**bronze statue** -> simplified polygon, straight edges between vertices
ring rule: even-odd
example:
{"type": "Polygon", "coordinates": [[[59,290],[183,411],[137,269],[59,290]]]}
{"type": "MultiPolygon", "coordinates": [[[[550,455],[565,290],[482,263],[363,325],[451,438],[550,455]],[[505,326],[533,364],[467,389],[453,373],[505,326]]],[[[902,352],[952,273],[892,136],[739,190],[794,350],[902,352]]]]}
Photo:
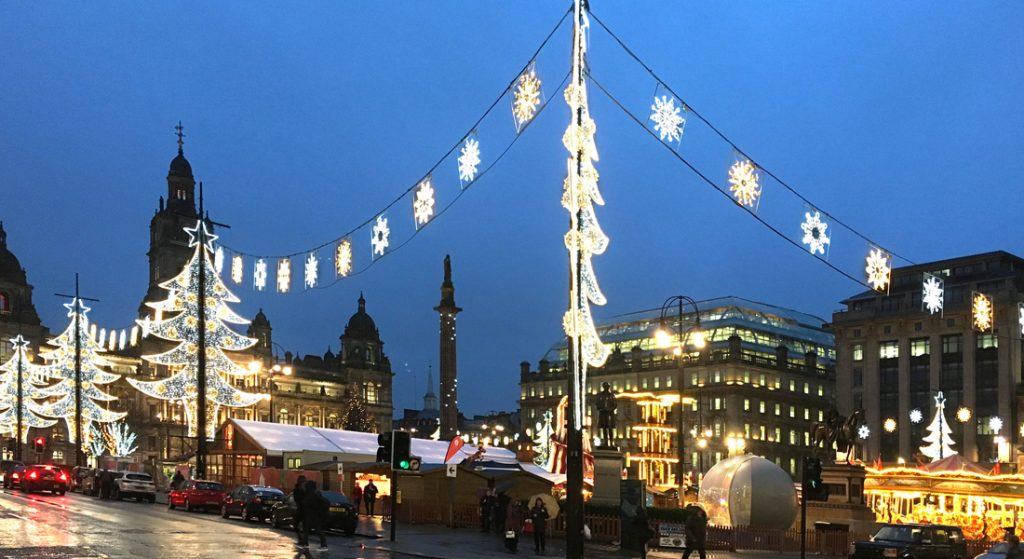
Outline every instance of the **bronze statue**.
{"type": "Polygon", "coordinates": [[[864,422],[864,413],[862,409],[857,409],[848,418],[841,415],[832,405],[825,413],[824,421],[814,423],[811,428],[812,447],[824,449],[829,460],[834,460],[835,456],[833,450],[845,453],[848,463],[852,462],[859,428],[864,422]]]}
{"type": "Polygon", "coordinates": [[[599,436],[602,442],[602,446],[612,446],[612,442],[614,438],[614,429],[616,424],[617,402],[615,395],[611,390],[608,382],[602,383],[602,391],[596,396],[596,407],[598,411],[598,420],[599,436]]]}

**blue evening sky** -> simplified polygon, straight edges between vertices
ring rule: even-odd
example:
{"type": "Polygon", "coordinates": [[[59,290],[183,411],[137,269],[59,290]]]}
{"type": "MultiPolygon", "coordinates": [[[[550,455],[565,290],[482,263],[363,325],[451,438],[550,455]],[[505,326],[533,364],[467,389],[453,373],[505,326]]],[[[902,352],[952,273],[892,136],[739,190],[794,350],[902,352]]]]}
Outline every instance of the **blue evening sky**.
{"type": "MultiPolygon", "coordinates": [[[[91,317],[106,327],[129,327],[147,284],[148,226],[176,149],[172,126],[180,119],[186,127],[185,153],[206,189],[210,215],[233,226],[220,239],[235,249],[270,255],[305,251],[356,227],[420,178],[468,129],[520,69],[569,4],[552,2],[288,2],[6,3],[0,17],[0,218],[35,290],[35,306],[51,331],[64,327],[64,309],[52,293],[71,290],[74,273],[81,272],[84,294],[100,298],[91,317]]],[[[592,9],[682,96],[752,156],[820,205],[888,248],[917,262],[997,249],[1023,254],[1020,235],[1024,69],[1023,5],[1016,2],[595,2],[592,9]]],[[[409,244],[358,275],[324,289],[282,295],[238,287],[239,311],[249,318],[262,306],[273,323],[275,340],[301,354],[338,350],[338,339],[363,290],[395,370],[396,408],[420,406],[428,364],[437,374],[439,289],[444,254],[452,254],[457,303],[465,309],[458,322],[460,408],[467,413],[516,408],[519,361],[535,363],[560,336],[566,297],[565,213],[559,203],[566,154],[560,142],[569,114],[556,87],[568,70],[570,27],[563,25],[536,62],[550,105],[495,168],[409,244]]],[[[594,263],[609,304],[594,311],[599,318],[655,306],[679,292],[700,299],[730,294],[806,311],[824,318],[861,287],[781,240],[702,182],[595,89],[590,90],[605,205],[597,214],[612,243],[594,263]]],[[[596,25],[589,45],[594,76],[642,119],[647,119],[656,84],[596,25]]],[[[679,149],[721,185],[734,155],[691,117],[679,149]]],[[[767,182],[759,214],[795,238],[805,209],[775,183],[767,182]]],[[[487,165],[513,136],[507,97],[477,131],[487,165]]],[[[847,231],[836,230],[829,261],[859,278],[867,245],[847,231]]],[[[433,176],[441,204],[460,190],[451,158],[433,176]]],[[[398,244],[413,227],[407,199],[388,212],[398,244]]],[[[369,232],[354,234],[357,267],[369,257],[369,232]]]]}

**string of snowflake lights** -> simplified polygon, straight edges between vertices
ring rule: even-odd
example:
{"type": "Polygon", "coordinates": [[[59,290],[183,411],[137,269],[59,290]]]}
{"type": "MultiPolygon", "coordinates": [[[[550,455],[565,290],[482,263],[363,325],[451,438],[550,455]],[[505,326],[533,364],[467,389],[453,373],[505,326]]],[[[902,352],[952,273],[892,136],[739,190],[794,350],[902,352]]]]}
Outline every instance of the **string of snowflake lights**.
{"type": "Polygon", "coordinates": [[[350,274],[352,270],[352,265],[353,255],[351,241],[348,239],[344,239],[337,243],[335,254],[335,269],[337,277],[344,277],[350,274]]]}
{"type": "Polygon", "coordinates": [[[253,277],[254,289],[258,291],[263,291],[266,287],[268,274],[267,269],[267,262],[261,258],[256,260],[254,267],[253,277]]]}
{"type": "Polygon", "coordinates": [[[659,132],[659,136],[662,141],[677,142],[682,138],[685,121],[684,117],[680,114],[683,107],[676,107],[674,98],[663,95],[664,96],[654,98],[654,103],[651,107],[652,113],[649,119],[654,122],[654,129],[659,132]]]}
{"type": "Polygon", "coordinates": [[[49,396],[41,391],[41,386],[45,383],[46,373],[44,368],[38,364],[31,363],[27,354],[28,342],[20,334],[10,340],[13,351],[9,359],[0,366],[0,420],[0,430],[8,430],[17,433],[18,411],[18,369],[21,368],[21,401],[22,443],[26,442],[29,428],[44,428],[53,426],[58,421],[44,417],[44,408],[37,400],[44,400],[49,396]]]}
{"type": "Polygon", "coordinates": [[[805,221],[801,224],[801,228],[804,233],[802,241],[808,248],[811,254],[818,253],[824,255],[828,246],[831,241],[826,232],[828,227],[827,223],[823,222],[819,211],[805,212],[805,221]]]}
{"type": "Polygon", "coordinates": [[[304,284],[307,289],[316,287],[318,279],[318,260],[315,253],[311,251],[308,255],[305,261],[304,268],[304,284]]]}
{"type": "Polygon", "coordinates": [[[286,293],[290,290],[291,280],[291,260],[288,258],[283,258],[279,260],[278,259],[276,284],[278,293],[286,293]]]}
{"type": "Polygon", "coordinates": [[[533,119],[541,102],[541,81],[537,75],[532,63],[528,70],[519,75],[518,84],[513,92],[512,111],[517,131],[521,131],[527,122],[533,119]]]}
{"type": "Polygon", "coordinates": [[[868,284],[875,290],[881,292],[887,292],[891,277],[891,256],[887,253],[880,249],[872,249],[866,259],[865,271],[868,284]]]}
{"type": "Polygon", "coordinates": [[[603,205],[604,201],[598,188],[598,173],[594,165],[599,158],[595,142],[596,124],[589,112],[587,85],[583,78],[586,67],[586,33],[589,23],[585,12],[581,11],[575,25],[573,71],[572,81],[564,92],[564,99],[571,109],[573,117],[563,136],[563,143],[569,154],[567,162],[568,174],[563,183],[562,206],[569,212],[570,227],[563,240],[569,253],[570,271],[570,308],[563,318],[563,329],[572,340],[574,428],[581,429],[584,416],[587,366],[599,367],[604,364],[610,352],[597,333],[589,305],[604,305],[607,300],[599,288],[591,257],[605,253],[609,240],[597,222],[594,205],[603,205]]]}
{"type": "Polygon", "coordinates": [[[943,312],[944,302],[944,281],[934,275],[923,272],[922,293],[922,303],[924,307],[930,314],[934,314],[943,312]]]}
{"type": "Polygon", "coordinates": [[[235,255],[232,257],[231,272],[231,279],[236,284],[241,284],[244,279],[244,266],[243,257],[240,255],[235,255]]]}
{"type": "Polygon", "coordinates": [[[224,377],[249,377],[257,373],[237,364],[227,356],[226,351],[243,351],[253,346],[258,340],[239,334],[230,328],[226,324],[244,325],[249,323],[229,308],[228,303],[238,303],[239,299],[229,291],[219,277],[213,274],[207,244],[194,241],[189,245],[196,248],[192,257],[180,273],[173,278],[159,285],[169,292],[166,300],[145,303],[160,313],[157,319],[149,324],[150,333],[178,344],[164,353],[142,356],[147,362],[168,367],[175,372],[169,377],[154,381],[127,380],[131,385],[148,396],[180,403],[184,406],[189,436],[198,434],[197,416],[198,388],[198,349],[199,335],[198,304],[200,296],[204,298],[206,322],[204,327],[206,354],[205,395],[213,409],[208,411],[205,432],[211,436],[220,407],[248,407],[264,399],[264,395],[242,392],[224,377]],[[198,293],[200,269],[206,279],[203,293],[198,293]]]}
{"type": "Polygon", "coordinates": [[[384,255],[389,245],[389,241],[390,231],[387,218],[380,214],[376,219],[371,234],[371,243],[373,254],[375,257],[384,255]]]}
{"type": "Polygon", "coordinates": [[[428,223],[434,214],[434,191],[431,184],[431,178],[427,176],[420,184],[413,202],[413,210],[415,226],[418,229],[428,223]]]}
{"type": "Polygon", "coordinates": [[[223,248],[218,246],[214,253],[214,266],[217,274],[220,275],[223,271],[225,256],[223,248]]]}
{"type": "Polygon", "coordinates": [[[479,141],[472,137],[467,138],[460,151],[460,155],[458,159],[458,165],[460,182],[463,187],[467,184],[472,182],[476,178],[478,165],[481,163],[481,155],[479,141]]]}
{"type": "Polygon", "coordinates": [[[737,203],[750,208],[754,208],[761,194],[761,189],[757,172],[755,166],[748,158],[747,160],[737,161],[730,167],[728,174],[730,189],[737,203]]]}
{"type": "Polygon", "coordinates": [[[991,297],[979,292],[972,292],[972,310],[973,324],[975,329],[980,332],[993,331],[994,327],[994,311],[992,299],[991,297]]]}
{"type": "Polygon", "coordinates": [[[78,298],[64,305],[68,310],[69,324],[62,333],[47,342],[54,348],[41,352],[40,357],[44,359],[47,377],[58,380],[55,384],[40,388],[40,393],[52,399],[41,404],[42,415],[63,420],[67,428],[69,442],[76,443],[76,386],[80,392],[82,432],[86,432],[92,422],[109,423],[125,417],[125,413],[112,411],[101,406],[98,402],[109,403],[118,399],[114,396],[102,391],[99,387],[117,381],[121,376],[102,369],[111,365],[102,355],[103,348],[89,333],[89,325],[86,314],[90,309],[84,306],[78,298]],[[80,343],[80,385],[76,380],[75,332],[78,328],[80,343]]]}

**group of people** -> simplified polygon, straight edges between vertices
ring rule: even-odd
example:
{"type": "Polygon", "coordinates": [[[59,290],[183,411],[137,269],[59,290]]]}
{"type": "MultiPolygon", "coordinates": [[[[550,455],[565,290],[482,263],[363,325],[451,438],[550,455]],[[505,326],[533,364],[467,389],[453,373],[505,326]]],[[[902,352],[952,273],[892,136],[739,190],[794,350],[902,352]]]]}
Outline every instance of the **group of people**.
{"type": "Polygon", "coordinates": [[[327,551],[327,543],[324,529],[326,524],[329,510],[329,502],[320,492],[315,481],[306,479],[302,474],[297,479],[292,495],[295,503],[295,510],[293,525],[297,535],[299,550],[309,550],[309,538],[312,533],[318,534],[320,544],[320,551],[327,551]]]}
{"type": "MultiPolygon", "coordinates": [[[[370,516],[374,516],[376,498],[378,493],[378,489],[371,479],[362,489],[357,483],[353,490],[352,500],[358,511],[360,500],[365,506],[366,514],[370,516]]],[[[389,511],[384,511],[386,516],[389,511]]]]}
{"type": "Polygon", "coordinates": [[[537,498],[530,508],[528,503],[517,501],[505,493],[497,494],[493,488],[488,488],[480,500],[481,533],[485,533],[493,530],[501,535],[507,551],[517,553],[520,534],[532,534],[534,541],[534,553],[540,555],[545,554],[547,526],[550,515],[542,499],[537,498]]]}
{"type": "Polygon", "coordinates": [[[114,493],[116,474],[110,470],[103,469],[95,471],[96,494],[102,499],[110,499],[114,493]]]}

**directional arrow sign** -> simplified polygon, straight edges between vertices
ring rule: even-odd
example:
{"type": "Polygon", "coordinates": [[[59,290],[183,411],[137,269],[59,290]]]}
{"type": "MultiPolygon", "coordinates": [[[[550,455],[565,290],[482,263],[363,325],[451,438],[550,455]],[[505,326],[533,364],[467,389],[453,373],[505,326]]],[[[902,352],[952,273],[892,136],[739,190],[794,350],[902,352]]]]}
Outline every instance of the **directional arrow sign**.
{"type": "Polygon", "coordinates": [[[447,466],[446,464],[447,472],[447,477],[452,478],[456,478],[457,472],[457,465],[455,464],[448,464],[447,466]]]}

